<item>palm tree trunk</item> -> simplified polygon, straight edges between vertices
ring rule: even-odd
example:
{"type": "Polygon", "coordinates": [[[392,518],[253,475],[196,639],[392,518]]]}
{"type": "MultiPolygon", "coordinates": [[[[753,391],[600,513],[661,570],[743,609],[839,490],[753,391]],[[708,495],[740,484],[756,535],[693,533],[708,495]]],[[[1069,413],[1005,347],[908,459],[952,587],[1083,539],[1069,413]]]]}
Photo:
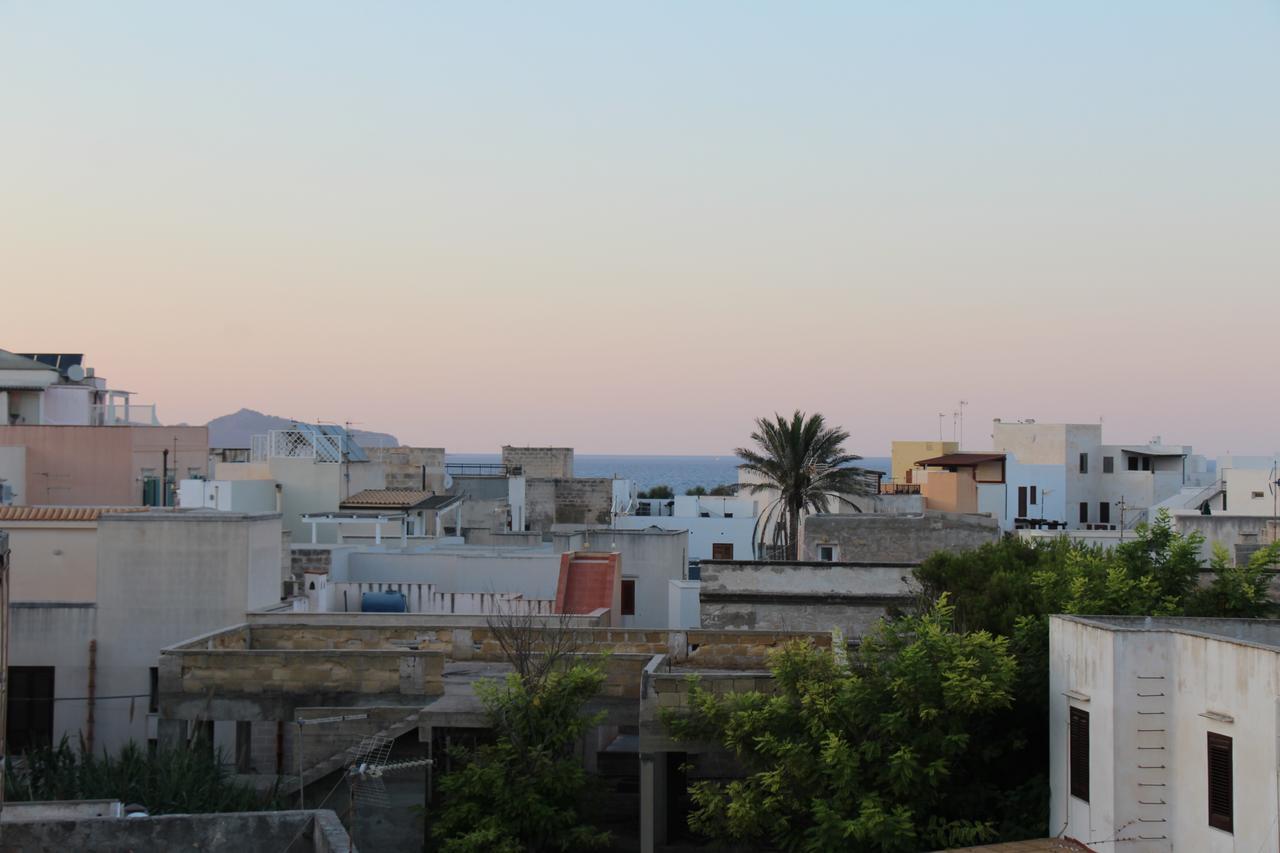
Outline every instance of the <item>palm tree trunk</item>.
{"type": "Polygon", "coordinates": [[[789,508],[788,519],[788,531],[787,554],[786,558],[793,561],[798,559],[798,527],[801,508],[793,505],[789,508]]]}

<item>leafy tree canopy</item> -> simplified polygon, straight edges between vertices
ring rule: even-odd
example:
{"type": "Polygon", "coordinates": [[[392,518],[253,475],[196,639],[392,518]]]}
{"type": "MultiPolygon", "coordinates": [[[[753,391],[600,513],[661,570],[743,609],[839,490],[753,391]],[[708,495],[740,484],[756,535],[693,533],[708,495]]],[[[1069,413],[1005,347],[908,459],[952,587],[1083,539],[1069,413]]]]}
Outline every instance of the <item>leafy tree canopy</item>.
{"type": "Polygon", "coordinates": [[[525,679],[514,673],[501,682],[477,682],[475,688],[485,707],[496,741],[456,755],[465,765],[444,777],[440,784],[445,804],[432,830],[444,853],[535,853],[539,851],[584,851],[606,847],[610,836],[582,820],[580,808],[588,780],[572,746],[599,718],[582,714],[585,703],[599,691],[605,677],[597,666],[574,664],[525,679]]]}
{"type": "Polygon", "coordinates": [[[969,791],[971,766],[988,746],[980,744],[994,713],[1011,705],[1016,665],[1005,640],[985,632],[963,633],[953,630],[953,609],[943,600],[923,614],[883,623],[845,663],[831,653],[797,641],[778,650],[769,658],[777,693],[716,694],[694,684],[689,715],[667,714],[665,720],[672,733],[681,739],[719,741],[735,752],[748,770],[746,778],[724,784],[702,782],[692,786],[692,827],[715,838],[737,844],[769,844],[788,851],[911,851],[977,843],[996,835],[995,823],[969,791]]]}

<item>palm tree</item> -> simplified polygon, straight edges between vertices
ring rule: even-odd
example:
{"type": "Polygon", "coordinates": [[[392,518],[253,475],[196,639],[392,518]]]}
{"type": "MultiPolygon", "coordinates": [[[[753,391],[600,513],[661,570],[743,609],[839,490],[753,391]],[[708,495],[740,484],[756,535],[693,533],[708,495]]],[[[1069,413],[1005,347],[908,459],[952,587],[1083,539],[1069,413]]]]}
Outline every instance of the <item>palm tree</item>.
{"type": "Polygon", "coordinates": [[[776,413],[773,419],[757,418],[755,431],[750,435],[757,449],[740,448],[735,451],[743,461],[738,467],[759,477],[761,481],[741,486],[753,494],[776,489],[778,495],[766,505],[757,522],[758,544],[763,550],[765,530],[772,523],[772,543],[775,548],[781,547],[786,559],[797,559],[800,516],[805,513],[828,512],[833,499],[861,511],[848,497],[874,493],[876,480],[874,473],[849,465],[862,457],[845,452],[842,445],[849,437],[848,432],[838,427],[828,427],[822,414],[807,415],[797,410],[789,420],[776,413]]]}

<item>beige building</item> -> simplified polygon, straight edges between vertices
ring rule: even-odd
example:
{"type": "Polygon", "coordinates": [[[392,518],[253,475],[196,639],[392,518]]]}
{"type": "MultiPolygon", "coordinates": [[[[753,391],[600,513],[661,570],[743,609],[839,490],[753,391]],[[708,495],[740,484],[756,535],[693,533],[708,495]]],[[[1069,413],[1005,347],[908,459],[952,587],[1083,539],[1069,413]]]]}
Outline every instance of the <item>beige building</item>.
{"type": "MultiPolygon", "coordinates": [[[[279,514],[98,508],[0,507],[0,526],[11,538],[9,657],[11,678],[9,709],[12,751],[68,736],[73,743],[82,735],[89,747],[114,750],[130,739],[143,743],[155,736],[153,674],[159,648],[197,631],[212,630],[252,608],[267,607],[280,601],[283,573],[279,514]]],[[[222,732],[223,744],[229,743],[230,732],[222,732]]]]}
{"type": "Polygon", "coordinates": [[[904,440],[891,442],[891,481],[895,484],[907,483],[911,482],[910,472],[919,460],[957,452],[960,448],[959,443],[954,441],[931,441],[904,440]]]}

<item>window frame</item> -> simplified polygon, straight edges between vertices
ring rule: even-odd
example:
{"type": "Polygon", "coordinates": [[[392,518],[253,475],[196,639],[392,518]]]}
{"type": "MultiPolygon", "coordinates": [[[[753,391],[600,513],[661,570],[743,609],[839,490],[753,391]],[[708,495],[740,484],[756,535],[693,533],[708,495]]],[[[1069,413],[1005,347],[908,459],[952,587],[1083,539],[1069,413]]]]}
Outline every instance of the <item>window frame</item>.
{"type": "Polygon", "coordinates": [[[1115,467],[1114,463],[1115,457],[1113,456],[1102,456],[1102,473],[1106,474],[1110,474],[1114,473],[1115,467]]]}
{"type": "Polygon", "coordinates": [[[1233,740],[1230,736],[1208,731],[1206,741],[1206,762],[1207,784],[1206,796],[1209,826],[1234,835],[1234,791],[1233,740]],[[1215,769],[1220,776],[1225,771],[1225,791],[1221,789],[1224,781],[1220,777],[1215,791],[1215,769]]]}
{"type": "Polygon", "coordinates": [[[1088,501],[1081,501],[1079,504],[1079,524],[1088,524],[1089,520],[1088,501]]]}
{"type": "Polygon", "coordinates": [[[1078,466],[1078,470],[1080,474],[1089,474],[1089,457],[1087,452],[1081,452],[1079,455],[1078,466]]]}
{"type": "Polygon", "coordinates": [[[1090,803],[1090,786],[1089,782],[1090,760],[1090,716],[1088,711],[1074,706],[1069,706],[1068,723],[1068,788],[1071,796],[1086,803],[1090,803]]]}
{"type": "Polygon", "coordinates": [[[636,578],[632,577],[623,577],[621,580],[620,593],[620,615],[625,616],[634,616],[636,611],[636,578]]]}
{"type": "Polygon", "coordinates": [[[821,543],[817,545],[818,562],[837,562],[839,555],[839,548],[838,544],[830,543],[821,543]],[[831,556],[823,556],[825,550],[831,556]]]}

